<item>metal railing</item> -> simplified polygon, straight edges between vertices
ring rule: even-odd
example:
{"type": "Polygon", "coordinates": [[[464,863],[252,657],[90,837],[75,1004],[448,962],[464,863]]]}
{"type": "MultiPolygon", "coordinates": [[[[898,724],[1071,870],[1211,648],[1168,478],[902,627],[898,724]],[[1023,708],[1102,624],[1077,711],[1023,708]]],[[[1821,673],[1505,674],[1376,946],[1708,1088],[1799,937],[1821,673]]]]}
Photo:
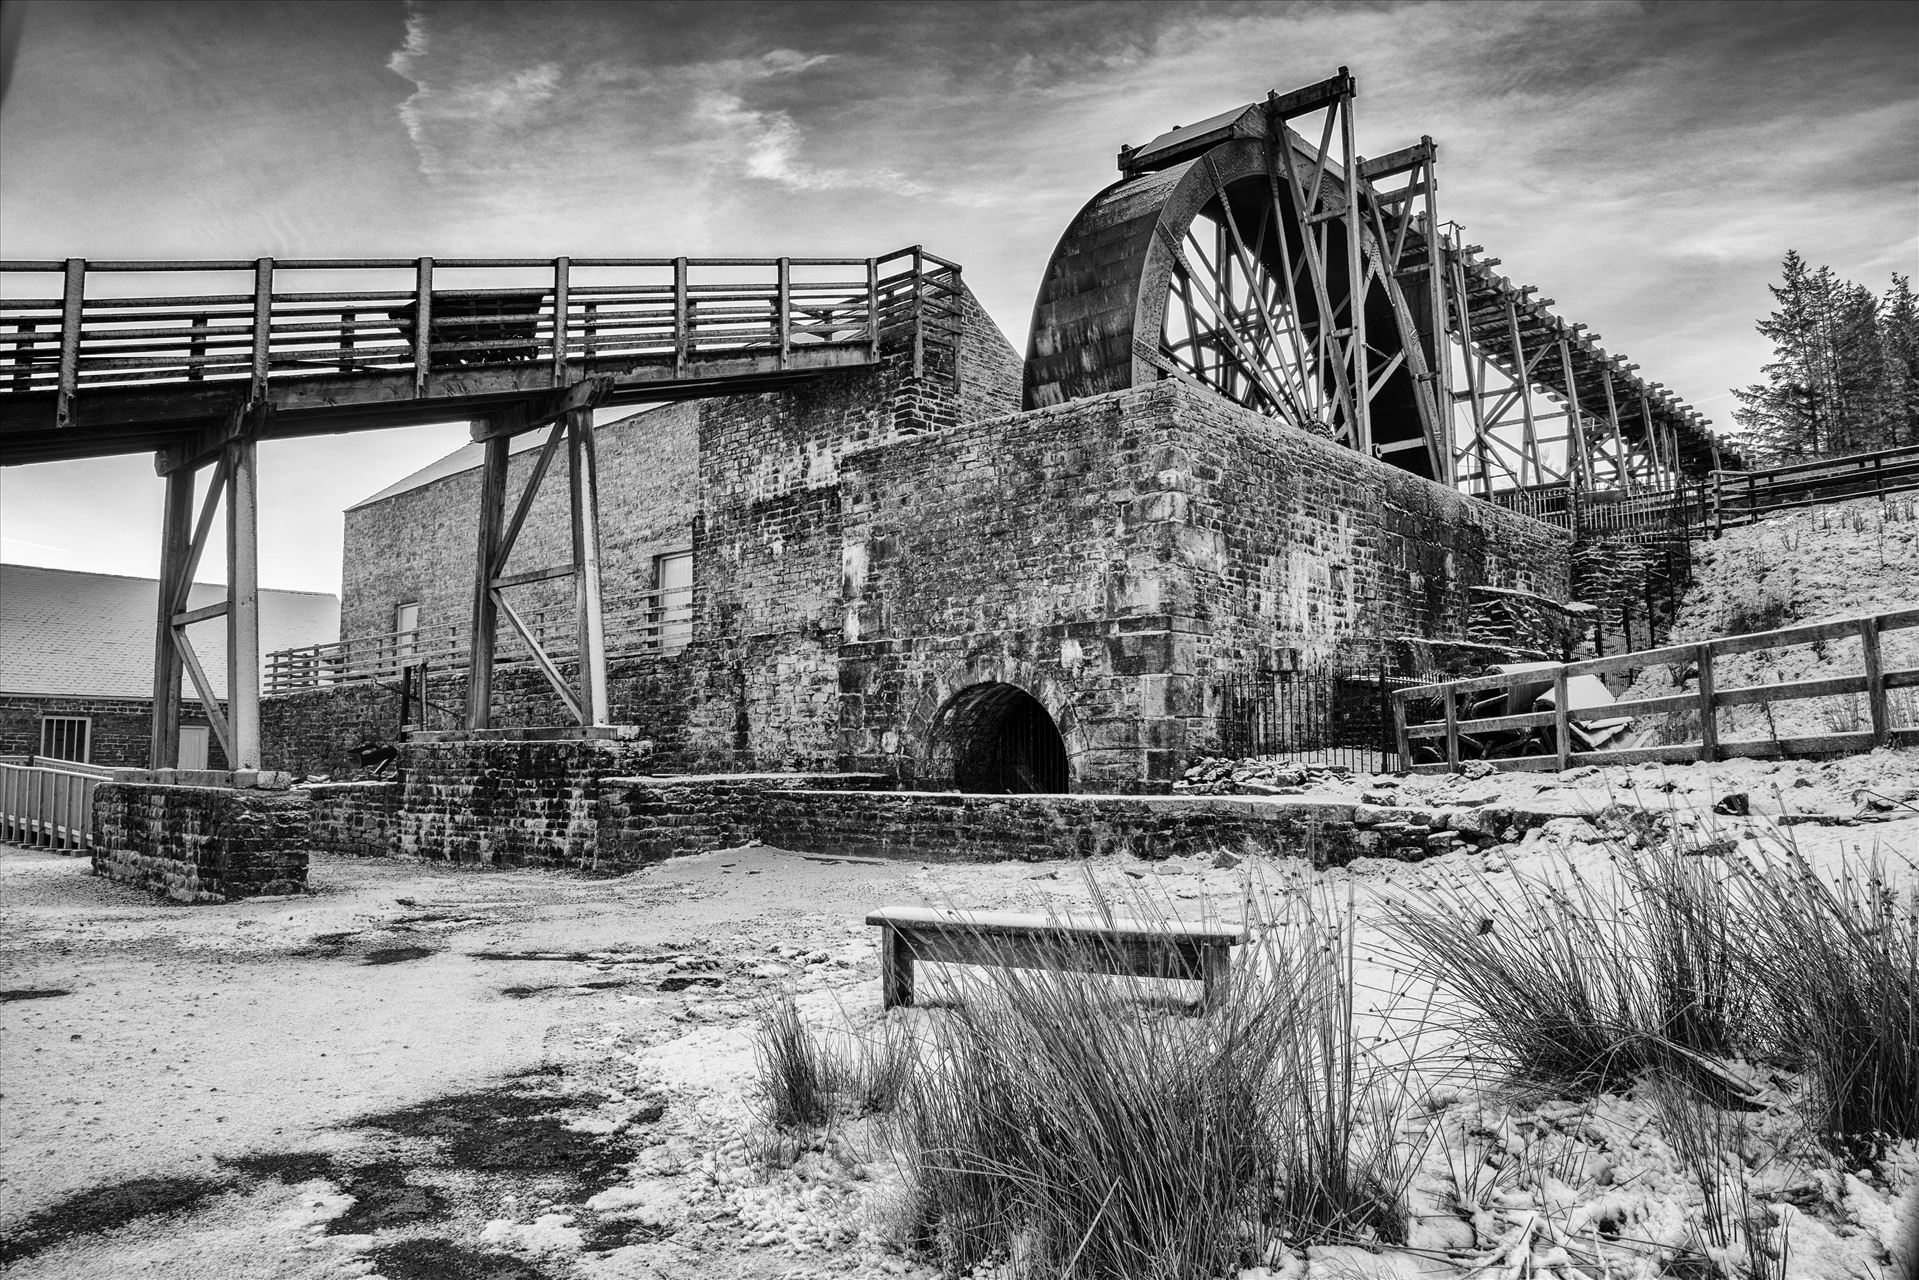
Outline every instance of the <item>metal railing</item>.
{"type": "Polygon", "coordinates": [[[1545,730],[1542,752],[1486,760],[1500,769],[1551,770],[1567,768],[1575,752],[1571,721],[1689,712],[1699,721],[1692,741],[1647,747],[1576,752],[1580,763],[1634,763],[1646,761],[1708,761],[1722,758],[1852,754],[1887,745],[1919,745],[1919,727],[1892,726],[1888,690],[1919,687],[1919,668],[1885,671],[1880,656],[1880,635],[1919,626],[1919,608],[1865,617],[1719,638],[1700,643],[1624,653],[1578,662],[1404,688],[1392,693],[1395,728],[1402,761],[1415,762],[1425,743],[1441,740],[1440,759],[1410,765],[1415,772],[1458,771],[1475,735],[1545,730]],[[1865,694],[1869,729],[1801,738],[1721,741],[1715,712],[1729,707],[1865,694]],[[1847,639],[1859,640],[1863,670],[1860,674],[1723,689],[1715,688],[1714,660],[1736,654],[1847,639]],[[1574,678],[1662,665],[1694,666],[1697,688],[1675,695],[1615,702],[1584,710],[1570,708],[1568,681],[1574,678]],[[1496,691],[1507,694],[1547,685],[1553,692],[1552,709],[1486,717],[1472,715],[1473,694],[1496,691]],[[1409,703],[1438,703],[1443,717],[1436,721],[1413,721],[1409,703]]]}
{"type": "Polygon", "coordinates": [[[15,844],[79,852],[91,846],[91,808],[94,789],[112,773],[71,762],[31,763],[0,763],[0,839],[15,844]]]}
{"type": "MultiPolygon", "coordinates": [[[[407,669],[424,663],[440,674],[463,672],[468,664],[470,638],[466,624],[446,623],[276,651],[264,658],[262,692],[272,694],[333,685],[400,679],[407,669]]],[[[677,652],[691,640],[691,587],[609,598],[602,607],[608,657],[649,652],[677,652]]],[[[558,658],[577,653],[577,620],[572,603],[523,612],[521,616],[548,655],[558,658]]],[[[516,634],[502,633],[497,669],[534,661],[516,634]]]]}
{"type": "Polygon", "coordinates": [[[255,400],[280,381],[328,375],[411,372],[414,395],[425,395],[429,375],[477,365],[548,365],[558,383],[616,360],[657,362],[680,373],[699,362],[749,355],[770,356],[778,369],[809,348],[864,348],[877,360],[882,340],[910,340],[917,358],[927,343],[951,337],[960,291],[958,266],[915,246],[876,258],[323,259],[231,261],[0,261],[4,291],[37,290],[42,296],[0,298],[0,395],[54,391],[64,412],[76,396],[97,388],[246,381],[255,400]]]}
{"type": "Polygon", "coordinates": [[[1886,495],[1919,489],[1919,444],[1869,453],[1791,464],[1759,471],[1740,472],[1714,471],[1711,476],[1709,503],[1714,536],[1727,526],[1748,523],[1774,511],[1863,496],[1886,495]]]}

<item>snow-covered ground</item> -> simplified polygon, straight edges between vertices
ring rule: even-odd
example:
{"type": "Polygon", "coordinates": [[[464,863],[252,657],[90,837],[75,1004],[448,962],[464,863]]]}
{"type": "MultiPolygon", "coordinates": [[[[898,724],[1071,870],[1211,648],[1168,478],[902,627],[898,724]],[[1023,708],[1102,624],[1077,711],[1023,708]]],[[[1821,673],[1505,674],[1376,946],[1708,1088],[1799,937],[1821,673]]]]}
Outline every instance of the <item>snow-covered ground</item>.
{"type": "MultiPolygon", "coordinates": [[[[901,1184],[876,1121],[847,1121],[802,1143],[773,1133],[757,1118],[753,1041],[758,1001],[783,989],[830,1045],[875,1035],[885,1019],[938,1019],[938,1007],[881,1013],[869,908],[886,902],[1074,913],[1098,895],[1188,919],[1240,919],[1250,889],[1323,890],[1328,902],[1355,902],[1360,987],[1408,996],[1373,1015],[1416,1016],[1418,994],[1379,923],[1389,898],[1467,886],[1496,893],[1571,869],[1603,882],[1613,850],[1589,823],[1569,816],[1492,850],[1316,871],[1298,860],[1213,858],[973,865],[830,863],[758,847],[681,859],[614,881],[339,860],[317,865],[315,898],[189,910],[153,905],[88,876],[76,861],[16,850],[0,855],[6,989],[72,989],[72,996],[1,1004],[5,1231],[39,1246],[12,1264],[19,1276],[420,1277],[630,1280],[935,1275],[888,1238],[901,1184]],[[197,1191],[62,1237],[45,1215],[103,1185],[143,1187],[171,1177],[197,1191]]],[[[1406,1138],[1429,1141],[1411,1194],[1416,1220],[1409,1249],[1302,1247],[1274,1254],[1271,1276],[1654,1275],[1661,1250],[1689,1237],[1704,1195],[1661,1131],[1651,1094],[1560,1097],[1461,1070],[1427,1035],[1406,1138]]],[[[1789,837],[1827,874],[1872,855],[1919,859],[1919,752],[1886,752],[1828,765],[1735,762],[1706,771],[1646,768],[1473,779],[1354,779],[1353,790],[1434,797],[1466,786],[1579,811],[1635,796],[1749,850],[1789,837]],[[1754,794],[1755,817],[1712,816],[1711,800],[1734,787],[1754,794]],[[1781,826],[1773,787],[1791,810],[1820,818],[1781,826]],[[1888,809],[1861,808],[1861,788],[1892,797],[1888,809]]],[[[1902,1147],[1877,1177],[1848,1176],[1814,1155],[1784,1105],[1748,1117],[1749,1188],[1788,1225],[1789,1277],[1897,1276],[1919,1226],[1919,1156],[1902,1147]]],[[[931,965],[923,989],[936,996],[945,974],[931,965]]]]}

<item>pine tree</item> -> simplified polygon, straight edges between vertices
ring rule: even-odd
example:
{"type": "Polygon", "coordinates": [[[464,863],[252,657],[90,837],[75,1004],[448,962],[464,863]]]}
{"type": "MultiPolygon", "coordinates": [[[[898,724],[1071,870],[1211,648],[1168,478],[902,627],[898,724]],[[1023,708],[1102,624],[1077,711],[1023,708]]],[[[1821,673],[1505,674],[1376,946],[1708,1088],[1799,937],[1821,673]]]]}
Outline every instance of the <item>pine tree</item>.
{"type": "Polygon", "coordinates": [[[1880,336],[1885,368],[1886,387],[1883,410],[1886,428],[1882,447],[1919,445],[1919,314],[1909,277],[1894,273],[1880,316],[1880,336]]]}
{"type": "Polygon", "coordinates": [[[1789,251],[1782,263],[1782,284],[1768,286],[1779,307],[1755,326],[1774,346],[1774,359],[1761,368],[1767,381],[1733,391],[1740,403],[1733,416],[1743,430],[1748,451],[1757,462],[1775,464],[1889,447],[1900,424],[1900,370],[1913,345],[1912,300],[1907,288],[1900,320],[1865,287],[1840,279],[1827,266],[1811,269],[1796,251],[1789,251]]]}

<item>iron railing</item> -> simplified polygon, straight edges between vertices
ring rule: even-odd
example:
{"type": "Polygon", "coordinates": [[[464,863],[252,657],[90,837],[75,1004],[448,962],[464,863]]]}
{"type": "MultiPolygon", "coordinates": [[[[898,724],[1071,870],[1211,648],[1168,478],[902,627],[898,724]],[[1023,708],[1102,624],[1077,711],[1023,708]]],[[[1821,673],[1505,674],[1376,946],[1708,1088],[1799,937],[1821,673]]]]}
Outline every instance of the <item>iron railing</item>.
{"type": "Polygon", "coordinates": [[[1213,691],[1220,754],[1236,758],[1281,755],[1304,762],[1340,765],[1362,772],[1385,772],[1397,768],[1397,749],[1393,732],[1390,694],[1397,680],[1383,662],[1367,666],[1344,666],[1332,663],[1306,664],[1293,669],[1252,673],[1230,672],[1215,677],[1213,691]]]}

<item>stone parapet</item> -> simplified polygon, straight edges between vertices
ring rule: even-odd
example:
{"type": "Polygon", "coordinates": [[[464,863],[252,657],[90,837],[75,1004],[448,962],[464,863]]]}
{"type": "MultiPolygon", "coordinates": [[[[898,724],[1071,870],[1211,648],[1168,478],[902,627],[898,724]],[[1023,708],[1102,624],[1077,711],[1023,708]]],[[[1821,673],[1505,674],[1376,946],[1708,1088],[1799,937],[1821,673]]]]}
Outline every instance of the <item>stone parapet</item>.
{"type": "Polygon", "coordinates": [[[304,891],[308,865],[307,796],[293,792],[111,781],[96,788],[92,812],[93,867],[96,874],[183,903],[201,904],[304,891]]]}

